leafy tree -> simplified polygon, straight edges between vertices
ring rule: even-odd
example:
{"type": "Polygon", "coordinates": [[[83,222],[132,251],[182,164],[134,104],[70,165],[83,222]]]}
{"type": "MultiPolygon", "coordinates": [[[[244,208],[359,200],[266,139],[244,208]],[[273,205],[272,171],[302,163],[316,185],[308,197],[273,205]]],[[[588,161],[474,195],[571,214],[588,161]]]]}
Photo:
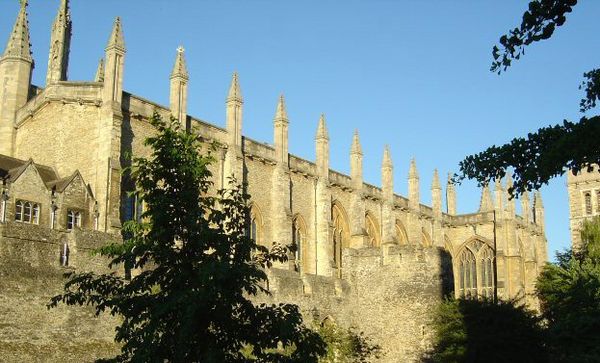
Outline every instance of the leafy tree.
{"type": "Polygon", "coordinates": [[[600,361],[600,216],[594,220],[584,222],[581,234],[583,243],[581,249],[558,254],[557,263],[546,265],[539,276],[536,288],[538,296],[541,302],[541,311],[548,324],[548,336],[554,359],[558,362],[595,362],[600,361]]]}
{"type": "Polygon", "coordinates": [[[434,322],[436,332],[434,350],[425,361],[432,362],[548,362],[548,356],[544,342],[543,330],[540,319],[531,311],[514,301],[500,301],[496,303],[490,300],[480,300],[450,299],[440,303],[434,322]]]}
{"type": "MultiPolygon", "coordinates": [[[[600,137],[599,115],[588,118],[584,117],[578,122],[572,122],[565,120],[562,124],[541,128],[536,133],[530,133],[525,137],[516,138],[503,146],[493,146],[480,153],[468,156],[460,163],[460,173],[455,179],[459,181],[464,178],[475,178],[481,185],[494,179],[503,177],[507,168],[511,167],[515,186],[509,191],[513,194],[537,189],[554,177],[564,174],[569,169],[576,173],[582,170],[594,171],[594,164],[600,164],[600,152],[597,141],[600,137]]],[[[525,48],[533,43],[549,39],[557,28],[565,24],[568,15],[577,4],[577,0],[534,0],[529,3],[528,9],[523,15],[521,25],[501,36],[499,43],[492,48],[493,60],[491,70],[500,74],[525,54],[525,48]]],[[[583,74],[584,78],[580,88],[585,90],[585,96],[579,104],[582,113],[595,107],[600,95],[600,69],[594,69],[583,74]]]]}
{"type": "Polygon", "coordinates": [[[314,324],[318,327],[317,332],[327,344],[327,353],[320,359],[319,363],[363,363],[370,362],[372,358],[380,358],[382,355],[382,350],[380,346],[372,343],[370,338],[365,336],[363,332],[357,332],[354,328],[344,329],[329,320],[325,320],[322,324],[315,322],[314,324]]]}
{"type": "Polygon", "coordinates": [[[48,307],[63,303],[70,305],[93,305],[97,314],[104,312],[120,316],[122,322],[116,329],[115,340],[123,345],[121,353],[109,362],[297,362],[316,362],[325,351],[325,345],[318,334],[304,326],[298,307],[292,304],[256,305],[249,299],[258,293],[269,293],[260,285],[266,282],[265,268],[275,261],[285,261],[285,250],[281,248],[269,250],[259,245],[245,234],[249,213],[247,202],[249,197],[232,181],[229,189],[219,191],[216,197],[207,195],[211,182],[210,164],[213,160],[209,153],[205,157],[198,152],[202,147],[196,136],[181,130],[175,122],[165,123],[156,113],[151,122],[158,132],[144,142],[152,151],[151,158],[134,158],[131,176],[136,186],[136,193],[146,204],[142,223],[129,222],[124,226],[129,236],[123,243],[113,243],[101,249],[98,253],[109,258],[111,269],[122,264],[141,272],[129,280],[117,274],[96,274],[89,272],[71,274],[61,295],[53,297],[48,307]],[[245,357],[243,350],[250,345],[252,359],[245,357]],[[292,352],[283,354],[281,346],[292,352]]]}

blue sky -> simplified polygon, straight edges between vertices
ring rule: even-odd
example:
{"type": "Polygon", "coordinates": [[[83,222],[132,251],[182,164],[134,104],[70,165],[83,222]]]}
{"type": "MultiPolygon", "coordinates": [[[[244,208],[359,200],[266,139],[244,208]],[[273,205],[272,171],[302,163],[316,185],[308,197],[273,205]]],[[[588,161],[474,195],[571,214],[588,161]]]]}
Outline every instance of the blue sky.
{"type": "MultiPolygon", "coordinates": [[[[349,153],[353,130],[358,128],[365,156],[364,173],[367,182],[380,186],[380,168],[384,145],[389,143],[392,152],[396,193],[406,196],[409,159],[415,156],[420,174],[422,203],[430,204],[430,188],[433,169],[438,168],[442,176],[457,169],[459,160],[494,144],[498,145],[547,125],[581,118],[578,107],[582,93],[578,88],[583,73],[600,64],[600,48],[598,44],[600,1],[582,1],[551,40],[529,47],[524,57],[502,76],[489,72],[492,47],[501,35],[519,23],[528,1],[465,1],[320,0],[284,1],[250,0],[240,1],[152,0],[104,1],[72,0],[73,34],[69,78],[73,80],[92,80],[115,17],[122,16],[127,50],[124,89],[162,104],[168,104],[168,78],[178,45],[184,45],[190,74],[188,114],[224,126],[224,101],[232,72],[238,70],[244,99],[244,134],[256,140],[272,142],[272,121],[279,93],[285,93],[290,120],[290,152],[314,161],[314,136],[320,112],[326,114],[331,140],[331,167],[342,172],[349,172],[349,153]]],[[[545,207],[549,256],[569,245],[566,180],[563,176],[542,189],[545,207]]],[[[29,15],[35,61],[34,83],[44,85],[50,28],[60,0],[30,0],[29,15]]],[[[457,188],[459,213],[477,211],[480,195],[473,182],[467,182],[457,188]]],[[[0,41],[5,42],[18,10],[18,0],[0,0],[0,41]]]]}

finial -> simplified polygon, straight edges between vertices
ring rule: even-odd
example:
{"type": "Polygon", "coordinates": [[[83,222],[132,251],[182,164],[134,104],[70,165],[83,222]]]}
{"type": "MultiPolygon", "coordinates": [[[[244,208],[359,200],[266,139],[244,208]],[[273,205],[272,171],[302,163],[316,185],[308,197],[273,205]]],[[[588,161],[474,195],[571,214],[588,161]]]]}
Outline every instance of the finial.
{"type": "Polygon", "coordinates": [[[177,49],[177,53],[176,58],[173,69],[171,73],[171,78],[175,77],[179,77],[183,78],[187,80],[189,77],[188,73],[185,59],[184,54],[185,49],[180,45],[177,49]]]}
{"type": "Polygon", "coordinates": [[[227,99],[228,103],[230,101],[234,101],[243,102],[242,97],[241,90],[239,84],[238,72],[234,72],[232,76],[232,79],[227,99]]]}
{"type": "Polygon", "coordinates": [[[487,183],[483,185],[481,197],[480,202],[480,206],[479,211],[482,212],[488,211],[492,209],[494,207],[489,188],[489,186],[487,183]]]}
{"type": "Polygon", "coordinates": [[[329,139],[325,121],[325,115],[321,114],[319,121],[317,133],[316,138],[319,139],[329,139]]]}
{"type": "Polygon", "coordinates": [[[534,208],[537,210],[545,208],[543,206],[543,205],[541,193],[539,190],[537,190],[534,195],[534,208]]]}
{"type": "Polygon", "coordinates": [[[288,118],[285,103],[284,95],[282,93],[279,98],[276,110],[275,119],[275,121],[283,121],[287,122],[288,118]]]}
{"type": "Polygon", "coordinates": [[[362,155],[362,149],[360,143],[358,131],[356,128],[353,135],[353,139],[351,149],[351,154],[358,154],[362,155]]]}

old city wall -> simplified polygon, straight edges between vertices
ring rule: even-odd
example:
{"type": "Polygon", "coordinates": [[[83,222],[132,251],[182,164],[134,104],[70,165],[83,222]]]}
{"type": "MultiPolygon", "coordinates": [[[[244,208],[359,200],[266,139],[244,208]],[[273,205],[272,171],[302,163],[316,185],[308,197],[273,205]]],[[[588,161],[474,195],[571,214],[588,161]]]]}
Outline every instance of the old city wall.
{"type": "Polygon", "coordinates": [[[387,246],[384,251],[374,248],[348,249],[343,252],[346,265],[343,279],[296,273],[291,271],[274,269],[269,274],[270,297],[262,297],[260,301],[275,302],[291,302],[299,305],[306,321],[315,324],[323,323],[327,319],[345,328],[353,327],[370,339],[370,343],[379,345],[384,353],[379,362],[419,362],[431,347],[433,334],[432,319],[437,305],[450,290],[447,277],[448,256],[442,249],[410,246],[387,246]]]}
{"type": "Polygon", "coordinates": [[[112,238],[100,232],[77,230],[68,233],[37,226],[9,222],[0,224],[0,360],[12,362],[91,362],[96,358],[111,356],[119,349],[113,341],[116,320],[106,315],[96,318],[91,307],[67,307],[63,305],[51,310],[45,308],[51,297],[61,292],[64,282],[63,274],[80,268],[87,271],[106,272],[106,261],[99,257],[93,257],[90,252],[112,238]],[[60,256],[64,243],[69,243],[69,267],[61,267],[60,256]]]}

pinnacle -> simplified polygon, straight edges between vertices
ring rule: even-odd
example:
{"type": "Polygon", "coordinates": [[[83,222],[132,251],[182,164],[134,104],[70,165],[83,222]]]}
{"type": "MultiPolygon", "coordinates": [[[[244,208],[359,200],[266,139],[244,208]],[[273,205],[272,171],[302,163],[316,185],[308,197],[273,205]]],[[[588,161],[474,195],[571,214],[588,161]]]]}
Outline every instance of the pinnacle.
{"type": "Polygon", "coordinates": [[[55,23],[64,22],[65,26],[69,21],[70,23],[69,1],[67,0],[61,0],[61,2],[55,23]]]}
{"type": "Polygon", "coordinates": [[[386,145],[384,149],[383,160],[382,166],[384,167],[391,168],[393,167],[389,145],[386,145]]]}
{"type": "Polygon", "coordinates": [[[362,155],[362,149],[360,143],[359,137],[358,130],[355,130],[354,132],[352,144],[351,149],[351,154],[358,154],[362,155]]]}
{"type": "Polygon", "coordinates": [[[94,80],[96,82],[103,82],[104,80],[104,60],[102,57],[99,61],[96,73],[94,80]]]}
{"type": "Polygon", "coordinates": [[[488,184],[485,184],[482,189],[479,212],[490,211],[494,207],[489,188],[488,184]]]}
{"type": "Polygon", "coordinates": [[[535,192],[534,197],[534,208],[537,209],[542,209],[544,208],[543,205],[541,193],[539,190],[535,192]]]}
{"type": "Polygon", "coordinates": [[[106,50],[114,48],[125,51],[125,47],[124,38],[122,30],[121,20],[120,17],[116,17],[106,50]]]}
{"type": "Polygon", "coordinates": [[[432,189],[441,189],[439,174],[437,169],[434,169],[432,184],[432,189]]]}
{"type": "Polygon", "coordinates": [[[326,129],[325,115],[321,114],[319,121],[316,139],[329,139],[328,134],[327,127],[326,129]]]}
{"type": "Polygon", "coordinates": [[[29,61],[33,61],[31,54],[29,27],[26,9],[29,1],[25,0],[21,2],[21,7],[6,47],[3,57],[15,57],[24,59],[29,61]]]}
{"type": "Polygon", "coordinates": [[[231,84],[229,90],[227,101],[237,101],[242,102],[242,96],[239,84],[239,81],[237,72],[234,72],[232,78],[231,84]]]}
{"type": "Polygon", "coordinates": [[[284,95],[282,93],[279,98],[276,110],[275,118],[275,122],[280,121],[288,122],[288,118],[285,103],[284,95]]]}
{"type": "Polygon", "coordinates": [[[414,157],[411,160],[410,164],[409,173],[409,179],[416,178],[418,179],[419,178],[417,170],[416,161],[414,157]]]}
{"type": "Polygon", "coordinates": [[[177,49],[177,53],[175,63],[171,74],[171,78],[176,77],[181,77],[185,79],[189,79],[189,75],[187,69],[184,53],[185,49],[181,46],[180,45],[177,49]]]}
{"type": "Polygon", "coordinates": [[[454,183],[452,179],[453,178],[453,174],[452,172],[448,172],[448,174],[447,183],[448,187],[454,187],[454,183]]]}

